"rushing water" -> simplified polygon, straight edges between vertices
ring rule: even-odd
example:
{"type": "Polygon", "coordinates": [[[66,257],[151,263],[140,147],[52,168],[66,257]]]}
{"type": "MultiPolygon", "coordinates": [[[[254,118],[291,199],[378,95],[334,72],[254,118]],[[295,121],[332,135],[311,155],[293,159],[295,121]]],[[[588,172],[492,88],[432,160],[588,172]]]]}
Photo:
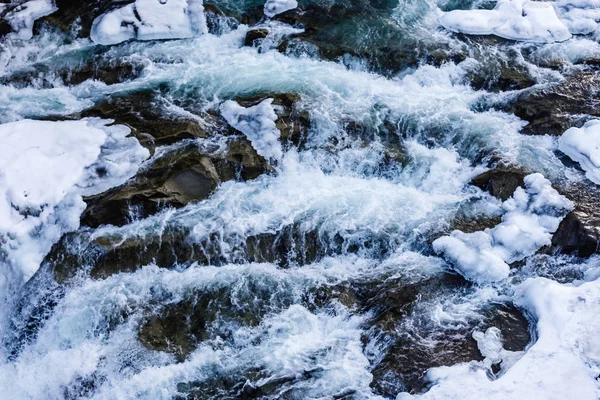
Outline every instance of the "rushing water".
{"type": "MultiPolygon", "coordinates": [[[[25,119],[77,119],[89,108],[104,101],[150,91],[164,118],[185,117],[210,130],[225,101],[255,96],[266,98],[289,93],[298,96],[295,105],[311,122],[300,145],[281,139],[282,155],[270,160],[269,171],[252,180],[223,181],[207,199],[139,218],[121,226],[77,227],[81,204],[57,203],[55,219],[44,220],[24,241],[0,232],[3,296],[0,314],[0,398],[5,399],[338,398],[401,398],[409,392],[427,398],[564,398],[574,378],[574,399],[593,399],[599,392],[600,348],[590,333],[597,323],[598,260],[544,253],[525,257],[513,265],[509,277],[496,282],[473,284],[458,274],[452,264],[432,251],[432,242],[467,221],[497,221],[506,212],[501,201],[469,183],[498,160],[538,172],[558,186],[585,182],[582,172],[564,162],[553,136],[529,136],[519,133],[526,123],[502,107],[521,93],[519,87],[501,91],[488,81],[482,88],[472,83],[473,75],[494,76],[504,64],[516,65],[529,74],[538,88],[562,80],[564,75],[582,68],[578,61],[600,56],[600,45],[589,36],[553,44],[471,41],[438,28],[439,10],[490,7],[489,1],[351,1],[346,15],[323,22],[322,40],[340,48],[340,57],[321,58],[312,44],[291,41],[286,51],[276,50],[280,42],[301,28],[281,22],[240,17],[262,8],[262,1],[214,1],[226,15],[208,18],[209,34],[181,40],[131,41],[111,46],[97,46],[87,38],[73,38],[46,25],[29,41],[7,36],[0,46],[0,123],[25,119]],[[91,79],[67,85],[62,71],[73,71],[90,61],[98,65],[134,64],[140,73],[110,84],[91,79]],[[251,24],[270,29],[272,34],[258,47],[242,46],[251,24]],[[498,344],[490,327],[498,328],[507,341],[501,357],[481,349],[498,344]],[[13,273],[33,256],[42,266],[32,278],[13,273]],[[436,49],[463,57],[440,63],[433,59],[436,49]],[[105,249],[131,245],[145,254],[111,253],[105,249]],[[553,332],[552,317],[572,331],[553,332]],[[558,60],[563,63],[561,70],[548,67],[558,60]],[[153,337],[156,342],[140,341],[142,335],[153,337]],[[569,283],[590,281],[579,288],[569,283]]],[[[214,127],[214,137],[158,146],[140,170],[157,158],[188,144],[218,152],[228,140],[214,127]]],[[[84,175],[79,195],[94,194],[120,182],[102,183],[102,173],[84,175]]],[[[299,1],[302,7],[339,5],[340,0],[299,1]]],[[[116,176],[128,178],[141,161],[138,156],[116,176]]]]}

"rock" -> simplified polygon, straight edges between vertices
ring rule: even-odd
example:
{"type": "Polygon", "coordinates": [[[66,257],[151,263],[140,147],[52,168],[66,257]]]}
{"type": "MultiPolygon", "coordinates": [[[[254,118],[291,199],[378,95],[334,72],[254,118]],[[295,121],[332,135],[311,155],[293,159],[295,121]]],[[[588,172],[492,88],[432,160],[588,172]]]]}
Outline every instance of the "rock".
{"type": "Polygon", "coordinates": [[[54,0],[58,9],[56,12],[37,21],[36,26],[44,23],[48,23],[61,29],[66,32],[76,32],[76,37],[89,37],[90,32],[93,20],[102,14],[111,10],[132,2],[128,0],[109,0],[105,1],[97,0],[83,0],[79,1],[67,0],[54,0]],[[78,29],[73,29],[76,23],[78,29]]]}
{"type": "Polygon", "coordinates": [[[520,351],[525,349],[530,340],[528,323],[526,318],[515,308],[509,305],[498,305],[479,321],[471,321],[468,326],[446,332],[446,335],[436,337],[435,332],[418,332],[424,336],[419,338],[412,336],[418,333],[402,335],[389,349],[385,357],[373,370],[373,381],[371,385],[375,392],[387,397],[392,397],[403,391],[414,393],[421,393],[428,387],[424,379],[426,371],[431,368],[443,366],[449,366],[464,362],[483,360],[475,341],[471,336],[473,330],[484,330],[491,326],[499,327],[508,339],[504,347],[520,351]]]}
{"type": "Polygon", "coordinates": [[[364,312],[368,311],[373,315],[367,340],[373,341],[376,348],[383,349],[384,355],[378,355],[372,371],[373,379],[371,386],[377,394],[387,397],[393,397],[402,391],[418,393],[426,389],[426,383],[423,378],[429,368],[483,359],[472,336],[473,330],[484,330],[488,327],[495,326],[501,330],[506,338],[505,347],[511,350],[522,350],[530,343],[529,325],[527,320],[520,311],[510,304],[488,304],[478,311],[479,316],[466,318],[459,324],[434,323],[423,304],[436,303],[436,299],[442,298],[452,293],[459,297],[469,292],[469,284],[459,275],[441,274],[416,283],[408,284],[397,278],[387,280],[358,291],[358,298],[364,312]]]}
{"type": "Polygon", "coordinates": [[[487,191],[493,196],[503,201],[509,199],[517,188],[524,185],[524,177],[528,175],[528,172],[521,168],[507,165],[500,165],[483,173],[472,179],[471,184],[478,187],[482,190],[487,191]]]}
{"type": "Polygon", "coordinates": [[[273,99],[272,105],[278,117],[276,121],[276,126],[279,130],[281,134],[281,140],[283,144],[288,146],[293,145],[300,149],[306,140],[310,123],[310,118],[308,112],[302,109],[298,105],[300,98],[298,95],[290,93],[262,93],[234,99],[238,104],[244,107],[253,107],[269,97],[273,99]]]}
{"type": "Polygon", "coordinates": [[[43,64],[35,64],[23,70],[18,71],[9,75],[0,77],[0,85],[10,85],[17,88],[33,87],[42,88],[52,88],[56,86],[56,81],[68,86],[77,85],[87,80],[97,80],[105,83],[108,85],[125,82],[139,77],[143,70],[143,65],[121,60],[107,60],[101,56],[97,56],[87,60],[81,60],[80,64],[74,63],[70,65],[49,67],[43,64]]]}
{"type": "Polygon", "coordinates": [[[528,134],[541,134],[560,135],[569,128],[575,126],[580,126],[591,116],[600,116],[600,75],[594,71],[582,70],[567,76],[565,80],[541,89],[534,89],[526,91],[519,95],[508,111],[528,122],[521,132],[528,134]]]}
{"type": "Polygon", "coordinates": [[[155,146],[172,144],[183,139],[204,138],[215,135],[232,133],[224,123],[219,123],[217,118],[208,114],[204,117],[213,123],[210,132],[195,120],[170,113],[163,107],[159,93],[152,90],[143,90],[135,92],[112,96],[106,100],[81,113],[80,117],[97,117],[114,119],[115,123],[129,126],[132,130],[132,134],[136,136],[141,144],[153,151],[155,146]]]}
{"type": "Polygon", "coordinates": [[[266,38],[270,32],[266,29],[253,29],[248,31],[245,37],[244,44],[244,46],[253,46],[255,43],[255,41],[266,38]]]}
{"type": "MultiPolygon", "coordinates": [[[[436,59],[440,56],[451,60],[456,55],[456,51],[443,43],[435,43],[435,50],[429,43],[407,35],[398,26],[398,22],[391,17],[398,3],[388,0],[376,1],[359,1],[301,5],[297,8],[275,16],[274,19],[287,23],[293,26],[304,28],[304,32],[292,36],[278,47],[280,52],[288,53],[288,46],[299,40],[317,48],[319,57],[329,60],[339,60],[348,55],[366,61],[370,69],[389,76],[394,75],[409,66],[417,66],[422,59],[428,57],[436,59]],[[377,31],[377,35],[369,34],[377,31]]],[[[296,44],[293,49],[289,49],[292,55],[299,48],[296,44]]]]}
{"type": "Polygon", "coordinates": [[[83,224],[92,227],[107,224],[121,226],[131,222],[132,218],[145,218],[166,207],[181,207],[191,202],[203,200],[210,196],[220,182],[239,178],[252,179],[269,170],[268,164],[256,152],[244,137],[230,141],[224,154],[219,152],[211,153],[204,152],[193,142],[162,154],[140,169],[136,176],[124,184],[101,194],[84,198],[88,205],[81,218],[83,224]]]}
{"type": "Polygon", "coordinates": [[[554,234],[552,240],[552,245],[562,253],[575,254],[581,257],[587,257],[593,254],[600,252],[600,204],[597,202],[600,195],[600,189],[596,186],[579,184],[564,188],[560,188],[559,191],[573,202],[575,207],[563,220],[554,234]]]}
{"type": "Polygon", "coordinates": [[[164,351],[174,354],[178,361],[183,361],[195,348],[198,342],[204,339],[207,335],[206,329],[207,308],[210,299],[203,298],[196,299],[192,302],[183,302],[167,307],[158,315],[150,317],[142,326],[138,334],[138,338],[145,347],[151,350],[164,351]]]}

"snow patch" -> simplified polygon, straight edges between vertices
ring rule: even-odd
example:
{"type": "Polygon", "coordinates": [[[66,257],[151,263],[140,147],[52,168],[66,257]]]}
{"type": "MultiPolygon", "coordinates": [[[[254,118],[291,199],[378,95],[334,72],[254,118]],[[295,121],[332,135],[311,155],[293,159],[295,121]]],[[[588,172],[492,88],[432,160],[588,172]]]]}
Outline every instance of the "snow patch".
{"type": "Polygon", "coordinates": [[[466,279],[481,284],[498,281],[508,277],[510,268],[508,264],[532,255],[540,248],[551,243],[551,237],[566,214],[572,207],[571,202],[552,188],[551,183],[540,174],[532,174],[525,177],[525,189],[518,187],[512,198],[504,202],[502,206],[506,212],[502,218],[502,222],[493,228],[470,233],[455,230],[448,236],[441,237],[433,242],[433,249],[454,264],[456,268],[466,279]]]}
{"type": "Polygon", "coordinates": [[[440,18],[440,22],[447,30],[473,35],[493,35],[512,40],[547,43],[564,41],[572,37],[566,26],[559,20],[551,3],[526,0],[499,0],[493,10],[455,10],[444,13],[440,18]]]}
{"type": "Polygon", "coordinates": [[[264,5],[264,13],[266,16],[271,18],[278,14],[282,13],[286,11],[294,9],[298,7],[298,4],[296,0],[268,0],[264,5]]]}
{"type": "Polygon", "coordinates": [[[600,120],[591,120],[584,124],[582,128],[573,127],[564,132],[559,139],[559,149],[573,160],[579,163],[581,167],[586,173],[587,178],[596,184],[600,184],[600,120]]]}
{"type": "Polygon", "coordinates": [[[30,0],[19,5],[7,13],[4,17],[19,38],[25,40],[31,39],[33,35],[33,25],[36,20],[40,18],[51,14],[58,9],[55,5],[53,0],[30,0]]]}
{"type": "Polygon", "coordinates": [[[267,159],[280,160],[283,154],[281,145],[279,141],[280,136],[280,132],[276,126],[275,122],[278,118],[272,105],[273,99],[267,99],[254,106],[246,108],[231,100],[224,102],[221,107],[221,113],[228,123],[237,130],[243,133],[251,142],[256,152],[267,159]]]}
{"type": "Polygon", "coordinates": [[[110,45],[133,39],[140,40],[173,39],[189,38],[203,34],[207,32],[206,22],[204,17],[202,0],[138,0],[131,4],[104,14],[94,20],[91,33],[91,38],[96,44],[110,45]]]}
{"type": "Polygon", "coordinates": [[[600,0],[559,0],[552,3],[560,19],[567,27],[572,34],[583,35],[592,33],[597,30],[600,19],[600,0]]]}
{"type": "Polygon", "coordinates": [[[122,183],[136,173],[140,163],[149,156],[148,151],[140,146],[136,138],[126,138],[130,129],[122,126],[107,126],[111,120],[88,119],[79,121],[62,121],[58,122],[25,120],[0,125],[0,251],[4,252],[7,259],[0,271],[0,295],[6,290],[6,285],[12,282],[18,286],[29,279],[36,271],[45,255],[62,234],[79,227],[79,218],[86,206],[81,196],[95,194],[122,183]]]}

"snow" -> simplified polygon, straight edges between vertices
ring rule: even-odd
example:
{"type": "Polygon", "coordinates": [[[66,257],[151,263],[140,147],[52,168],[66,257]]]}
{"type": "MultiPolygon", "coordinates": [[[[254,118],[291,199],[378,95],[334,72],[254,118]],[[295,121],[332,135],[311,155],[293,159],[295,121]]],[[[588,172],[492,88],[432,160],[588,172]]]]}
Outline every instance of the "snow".
{"type": "Polygon", "coordinates": [[[121,126],[107,126],[111,120],[88,119],[79,121],[62,121],[58,122],[25,120],[0,125],[0,216],[0,242],[8,260],[8,265],[0,263],[0,294],[6,290],[6,283],[27,281],[36,271],[45,255],[62,234],[79,227],[79,218],[85,207],[82,195],[95,194],[122,183],[137,172],[139,164],[149,156],[148,151],[140,146],[136,139],[125,137],[130,133],[129,128],[121,126]]]}
{"type": "Polygon", "coordinates": [[[203,9],[202,0],[138,0],[133,3],[101,15],[92,24],[91,38],[96,44],[110,45],[133,39],[140,40],[172,39],[189,38],[203,34],[207,31],[203,9]]]}
{"type": "MultiPolygon", "coordinates": [[[[597,400],[600,396],[600,386],[596,379],[600,372],[600,341],[596,339],[600,326],[600,279],[584,283],[564,284],[540,277],[527,280],[517,287],[514,300],[516,304],[531,313],[536,319],[537,340],[514,365],[496,380],[491,380],[485,361],[459,364],[449,367],[434,368],[428,371],[427,377],[434,385],[426,394],[413,396],[404,393],[397,395],[397,400],[419,399],[426,400],[443,399],[479,400],[483,398],[492,400],[517,399],[532,399],[559,400],[568,398],[580,400],[597,400]]],[[[477,334],[477,340],[483,355],[487,357],[502,353],[492,337],[484,338],[477,334]]]]}
{"type": "Polygon", "coordinates": [[[273,99],[267,99],[254,106],[246,108],[231,100],[224,102],[221,107],[221,113],[228,123],[237,130],[243,133],[249,139],[256,152],[267,159],[280,160],[283,154],[280,142],[279,143],[280,132],[276,126],[277,115],[272,105],[273,99]]]}
{"type": "Polygon", "coordinates": [[[286,11],[294,9],[298,7],[298,4],[296,0],[267,0],[264,6],[264,13],[266,16],[271,18],[278,14],[282,13],[286,11]]]}
{"type": "Polygon", "coordinates": [[[597,30],[600,19],[600,0],[559,0],[553,3],[552,3],[558,16],[567,27],[572,34],[590,34],[597,30]]]}
{"type": "Polygon", "coordinates": [[[559,194],[541,174],[532,174],[525,177],[525,189],[518,187],[512,198],[501,204],[505,212],[502,218],[502,222],[493,228],[471,233],[466,233],[456,230],[448,236],[441,237],[433,242],[433,248],[439,254],[443,254],[446,259],[453,263],[458,272],[470,281],[481,284],[498,281],[508,277],[510,269],[508,264],[534,254],[540,247],[551,244],[551,237],[566,214],[572,207],[570,201],[559,194]]]}
{"type": "Polygon", "coordinates": [[[57,8],[52,0],[30,0],[19,5],[7,13],[5,17],[6,20],[19,38],[21,39],[28,40],[32,38],[33,34],[33,25],[36,20],[47,15],[51,14],[57,10],[57,8]]]}
{"type": "Polygon", "coordinates": [[[512,40],[547,43],[567,40],[572,36],[566,26],[559,20],[551,3],[526,0],[499,0],[493,10],[455,10],[444,13],[440,18],[440,24],[450,31],[474,35],[493,35],[512,40]]]}
{"type": "Polygon", "coordinates": [[[573,127],[564,132],[559,139],[559,149],[573,160],[579,163],[581,167],[586,173],[587,178],[596,184],[600,184],[600,120],[591,120],[584,124],[582,128],[573,127]]]}

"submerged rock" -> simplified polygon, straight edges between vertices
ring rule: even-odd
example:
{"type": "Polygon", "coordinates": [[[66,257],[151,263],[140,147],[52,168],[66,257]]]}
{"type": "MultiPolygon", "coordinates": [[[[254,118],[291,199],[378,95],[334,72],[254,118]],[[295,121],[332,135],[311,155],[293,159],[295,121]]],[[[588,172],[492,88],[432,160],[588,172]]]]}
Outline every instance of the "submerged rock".
{"type": "Polygon", "coordinates": [[[569,128],[575,126],[581,126],[591,116],[600,116],[600,75],[595,71],[588,71],[584,70],[565,77],[564,81],[539,89],[534,89],[521,93],[508,110],[529,123],[523,129],[523,133],[532,134],[544,134],[559,135],[569,128]]]}

